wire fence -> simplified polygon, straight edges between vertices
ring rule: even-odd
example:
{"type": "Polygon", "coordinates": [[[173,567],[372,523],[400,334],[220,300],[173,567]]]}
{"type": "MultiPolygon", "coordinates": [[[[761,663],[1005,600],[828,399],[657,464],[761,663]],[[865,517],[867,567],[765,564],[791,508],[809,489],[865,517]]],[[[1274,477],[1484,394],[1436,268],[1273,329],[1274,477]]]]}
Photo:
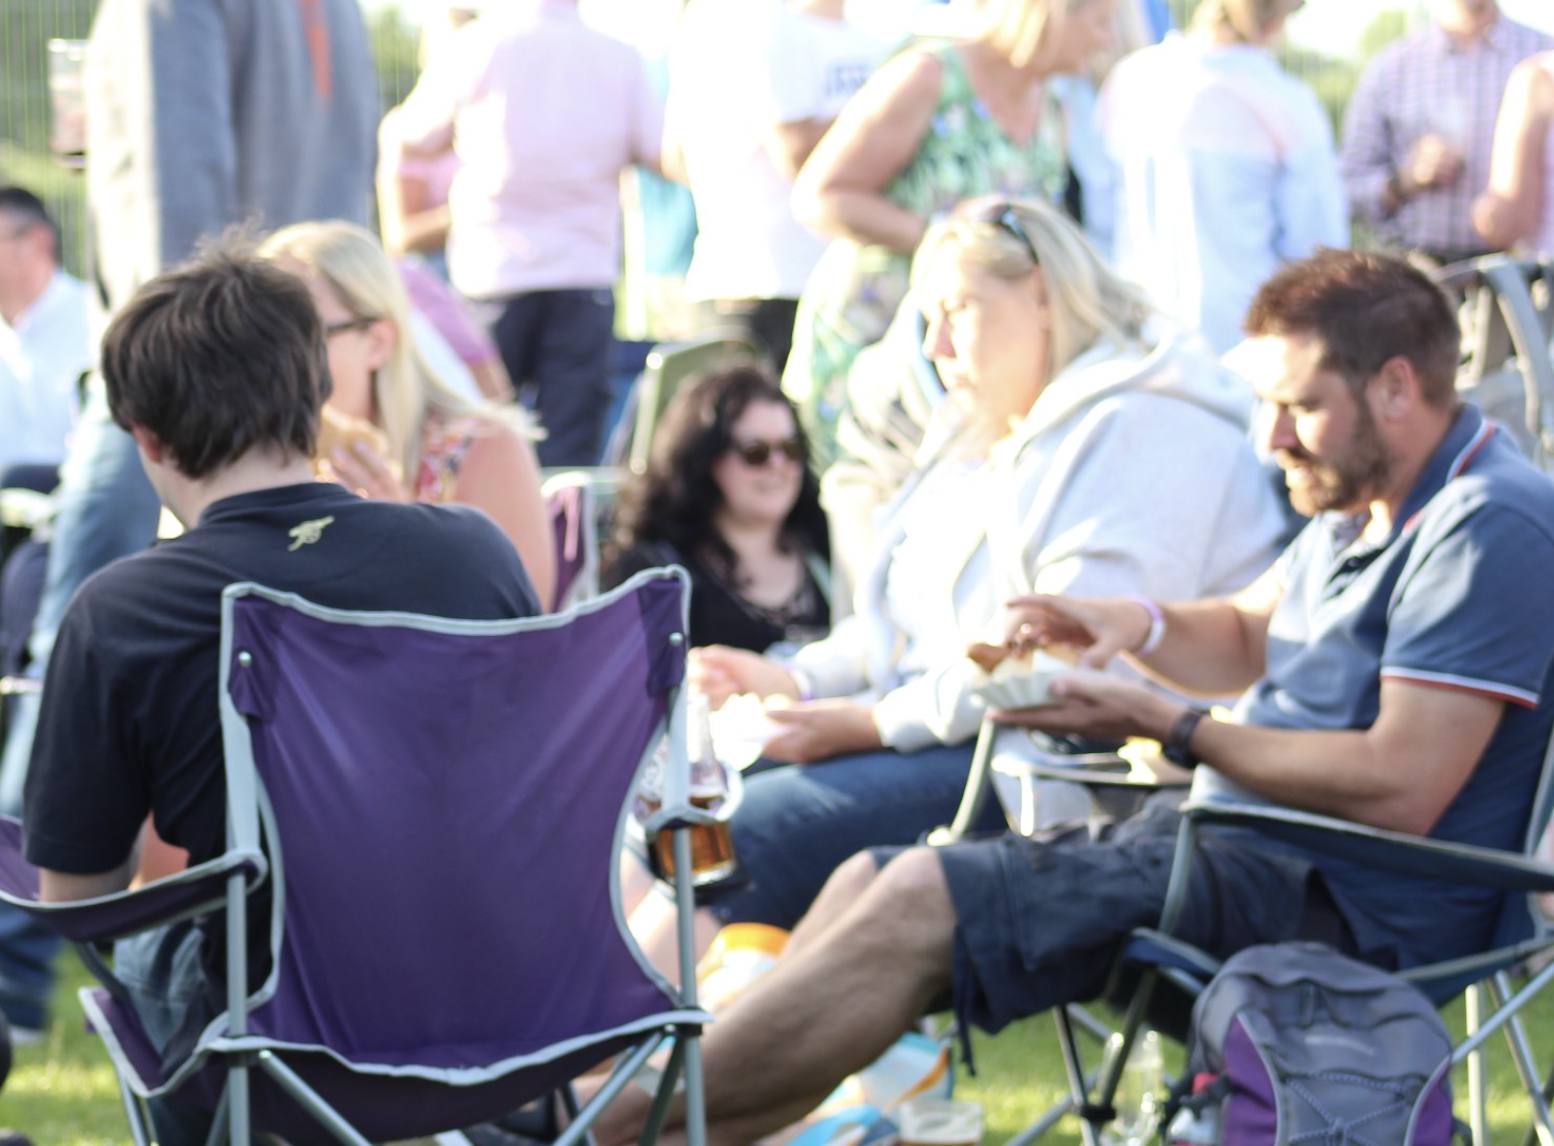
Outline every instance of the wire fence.
{"type": "MultiPolygon", "coordinates": [[[[61,226],[65,264],[73,273],[82,274],[84,259],[84,180],[79,169],[60,161],[50,150],[49,141],[53,120],[49,90],[49,41],[85,39],[98,0],[0,0],[0,183],[21,184],[41,196],[61,226]]],[[[400,102],[415,80],[417,32],[394,7],[370,7],[368,20],[385,108],[400,102]]],[[[1285,53],[1285,65],[1314,88],[1337,124],[1362,61],[1339,59],[1309,50],[1292,50],[1285,53]]],[[[1376,17],[1361,43],[1361,57],[1407,29],[1413,18],[1400,9],[1376,17]]],[[[1177,25],[1185,25],[1197,0],[1168,0],[1177,25]]]]}

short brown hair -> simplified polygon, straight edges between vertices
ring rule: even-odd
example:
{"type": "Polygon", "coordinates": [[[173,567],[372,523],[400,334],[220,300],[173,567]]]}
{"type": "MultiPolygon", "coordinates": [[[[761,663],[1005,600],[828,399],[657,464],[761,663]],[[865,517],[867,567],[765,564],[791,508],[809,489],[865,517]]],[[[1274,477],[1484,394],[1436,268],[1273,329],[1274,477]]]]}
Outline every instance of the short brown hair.
{"type": "Polygon", "coordinates": [[[166,447],[179,472],[199,479],[236,461],[251,449],[268,447],[307,458],[313,453],[321,405],[331,392],[324,335],[314,302],[304,282],[238,243],[224,240],[145,284],[112,321],[102,343],[102,372],[112,417],[122,428],[144,427],[166,447]]]}
{"type": "Polygon", "coordinates": [[[1341,374],[1357,393],[1391,358],[1408,359],[1420,380],[1425,400],[1441,408],[1455,403],[1455,377],[1460,358],[1460,330],[1447,296],[1424,274],[1401,258],[1371,252],[1325,250],[1280,270],[1261,287],[1251,305],[1244,328],[1253,337],[1315,335],[1324,345],[1322,368],[1341,374]]]}

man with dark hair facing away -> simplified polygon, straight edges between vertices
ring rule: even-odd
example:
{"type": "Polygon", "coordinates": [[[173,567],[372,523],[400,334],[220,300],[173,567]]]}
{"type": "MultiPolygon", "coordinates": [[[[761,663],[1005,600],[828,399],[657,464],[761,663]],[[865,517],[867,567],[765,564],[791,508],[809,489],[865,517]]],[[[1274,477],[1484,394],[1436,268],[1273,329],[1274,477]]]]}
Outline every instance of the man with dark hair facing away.
{"type": "MultiPolygon", "coordinates": [[[[1011,643],[1073,645],[1093,667],[1118,654],[1187,695],[1243,693],[1230,722],[1109,674],[1072,675],[1055,683],[1056,707],[1006,714],[1005,719],[1055,732],[1157,738],[1177,762],[1196,766],[1196,789],[1239,788],[1262,801],[1442,840],[1520,850],[1553,716],[1554,600],[1545,587],[1554,552],[1554,485],[1452,389],[1458,334],[1450,306],[1425,276],[1392,257],[1329,250],[1281,271],[1260,290],[1247,320],[1269,367],[1256,384],[1274,414],[1269,438],[1297,506],[1315,517],[1266,575],[1233,599],[1162,605],[1140,599],[1025,598],[1012,603],[1011,643]]],[[[775,968],[723,1014],[704,1040],[711,1141],[749,1143],[813,1109],[843,1077],[869,1063],[929,1008],[949,1006],[984,1030],[1098,992],[1129,930],[1158,923],[1180,816],[1168,805],[1154,803],[1103,840],[1042,843],[1023,837],[853,856],[833,876],[775,968]]],[[[1501,895],[1358,867],[1323,854],[1238,833],[1204,831],[1179,935],[1222,956],[1256,943],[1316,937],[1385,967],[1406,967],[1484,949],[1500,912],[1501,895]]],[[[645,1095],[623,1097],[596,1130],[607,1146],[627,1140],[646,1114],[645,1095]]]]}
{"type": "MultiPolygon", "coordinates": [[[[44,900],[73,900],[122,890],[135,872],[140,827],[149,811],[162,838],[189,851],[192,864],[218,856],[225,848],[225,788],[218,711],[220,600],[227,584],[250,580],[336,608],[414,612],[468,620],[532,616],[540,607],[514,548],[491,519],[470,508],[368,500],[314,479],[312,462],[320,408],[329,391],[324,330],[304,282],[250,253],[217,249],[149,282],[119,313],[103,339],[102,374],[113,420],[132,435],[151,485],[188,530],[180,537],[104,568],[83,585],[66,613],[48,673],[26,788],[25,843],[28,859],[41,868],[44,900]]],[[[184,922],[120,942],[115,962],[151,1038],[174,1060],[212,1016],[224,988],[208,934],[184,922]]],[[[164,1100],[152,1106],[162,1146],[203,1141],[210,1115],[164,1100]]],[[[254,953],[267,970],[267,939],[261,926],[254,953]]]]}
{"type": "MultiPolygon", "coordinates": [[[[109,317],[147,280],[189,257],[200,243],[238,224],[267,229],[311,219],[339,218],[368,223],[380,98],[367,30],[357,0],[97,0],[85,65],[86,189],[92,294],[109,317]]],[[[28,677],[43,678],[65,608],[85,579],[111,561],[144,548],[155,540],[160,506],[140,470],[135,443],[111,422],[98,379],[92,379],[60,477],[45,583],[29,641],[28,677]]],[[[0,907],[0,1006],[20,1025],[45,1030],[56,939],[16,909],[0,907]]],[[[0,761],[0,811],[16,815],[38,712],[35,695],[16,696],[0,761]]]]}

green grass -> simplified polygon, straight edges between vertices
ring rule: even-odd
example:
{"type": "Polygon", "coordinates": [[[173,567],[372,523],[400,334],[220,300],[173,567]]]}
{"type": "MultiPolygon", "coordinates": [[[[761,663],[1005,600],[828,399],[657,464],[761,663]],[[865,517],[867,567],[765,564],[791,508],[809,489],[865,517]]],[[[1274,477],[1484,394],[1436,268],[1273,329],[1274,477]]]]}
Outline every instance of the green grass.
{"type": "MultiPolygon", "coordinates": [[[[1011,1026],[994,1038],[980,1037],[973,1042],[979,1077],[967,1078],[963,1071],[957,1078],[956,1095],[984,1103],[987,1146],[1000,1146],[1064,1096],[1066,1084],[1053,1021],[1044,1015],[1011,1026]]],[[[1488,1045],[1490,1088],[1488,1108],[1490,1143],[1520,1143],[1531,1118],[1530,1105],[1521,1092],[1504,1038],[1497,1034],[1488,1045]]],[[[1526,1011],[1526,1026],[1541,1064],[1547,1071],[1552,1050],[1547,1032],[1554,1031],[1554,997],[1545,992],[1526,1011]]],[[[1055,1146],[1078,1146],[1078,1122],[1069,1116],[1041,1142],[1055,1146]]],[[[1458,1118],[1468,1119],[1466,1068],[1453,1073],[1458,1118]]],[[[1463,1009],[1460,1001],[1442,1012],[1450,1031],[1459,1039],[1463,1032],[1463,1009]]],[[[1168,1042],[1165,1046],[1165,1061],[1168,1072],[1181,1069],[1181,1050],[1168,1042]]],[[[1087,1066],[1099,1061],[1094,1043],[1085,1043],[1087,1066]]]]}
{"type": "MultiPolygon", "coordinates": [[[[129,1141],[115,1083],[100,1046],[84,1030],[74,990],[89,980],[85,969],[72,957],[67,959],[57,1016],[46,1040],[37,1046],[17,1048],[15,1068],[0,1097],[0,1125],[26,1131],[41,1146],[101,1146],[129,1141]]],[[[985,1104],[987,1145],[999,1146],[1061,1097],[1065,1086],[1051,1018],[1043,1016],[1013,1025],[995,1038],[978,1036],[974,1044],[979,1074],[974,1079],[959,1070],[956,1094],[985,1104]]],[[[1520,1097],[1503,1039],[1491,1043],[1490,1142],[1519,1142],[1529,1116],[1526,1101],[1520,1097]]],[[[1531,1010],[1527,1026],[1535,1042],[1554,1027],[1554,999],[1546,995],[1531,1010]]],[[[1069,1118],[1045,1141],[1066,1146],[1078,1143],[1077,1125],[1069,1118]]],[[[1466,1074],[1458,1072],[1459,1116],[1466,1116],[1466,1074]]],[[[1462,1018],[1460,1004],[1445,1012],[1449,1027],[1460,1033],[1462,1018]]],[[[1167,1046],[1167,1069],[1180,1066],[1180,1051],[1167,1046]]]]}
{"type": "Polygon", "coordinates": [[[40,1146],[99,1146],[129,1142],[129,1134],[112,1071],[97,1039],[87,1033],[76,995],[77,988],[91,981],[88,971],[72,953],[60,961],[64,977],[57,999],[55,1016],[47,1037],[39,1044],[16,1048],[13,1070],[0,1095],[0,1125],[27,1133],[40,1146]]]}

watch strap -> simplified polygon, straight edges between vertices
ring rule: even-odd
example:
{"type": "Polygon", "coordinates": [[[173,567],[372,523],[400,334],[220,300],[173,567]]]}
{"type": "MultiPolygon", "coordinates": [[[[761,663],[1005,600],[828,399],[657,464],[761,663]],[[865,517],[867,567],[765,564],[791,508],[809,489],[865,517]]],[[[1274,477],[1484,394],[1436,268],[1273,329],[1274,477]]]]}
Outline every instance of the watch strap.
{"type": "Polygon", "coordinates": [[[1201,706],[1189,706],[1174,722],[1162,744],[1162,756],[1179,767],[1191,769],[1201,761],[1191,751],[1190,742],[1199,724],[1210,712],[1201,706]]]}

